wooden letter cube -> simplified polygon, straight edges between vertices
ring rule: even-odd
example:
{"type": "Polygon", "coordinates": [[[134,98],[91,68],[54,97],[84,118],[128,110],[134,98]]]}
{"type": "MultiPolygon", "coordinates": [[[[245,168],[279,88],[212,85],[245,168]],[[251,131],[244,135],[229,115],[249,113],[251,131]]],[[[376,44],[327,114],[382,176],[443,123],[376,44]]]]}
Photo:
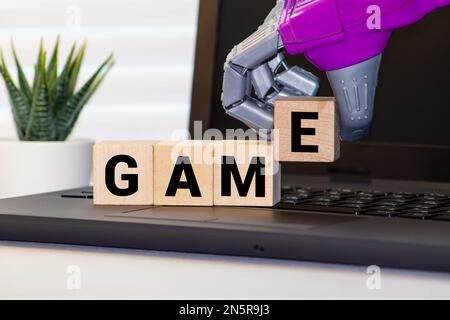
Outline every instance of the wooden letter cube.
{"type": "Polygon", "coordinates": [[[276,204],[280,201],[281,193],[281,169],[278,162],[274,161],[274,150],[272,145],[266,142],[250,141],[224,141],[215,143],[214,162],[214,205],[227,206],[257,206],[270,207],[276,204]]]}
{"type": "Polygon", "coordinates": [[[174,142],[173,141],[156,143],[154,151],[154,195],[155,205],[203,206],[213,206],[213,152],[214,150],[212,142],[192,141],[174,142]]]}
{"type": "Polygon", "coordinates": [[[275,106],[274,116],[276,160],[283,162],[334,162],[340,157],[340,144],[338,120],[335,99],[331,98],[309,97],[291,97],[289,98],[282,98],[276,101],[275,106]]]}
{"type": "Polygon", "coordinates": [[[142,142],[112,141],[94,145],[93,162],[94,192],[94,205],[153,205],[153,142],[142,142]]]}

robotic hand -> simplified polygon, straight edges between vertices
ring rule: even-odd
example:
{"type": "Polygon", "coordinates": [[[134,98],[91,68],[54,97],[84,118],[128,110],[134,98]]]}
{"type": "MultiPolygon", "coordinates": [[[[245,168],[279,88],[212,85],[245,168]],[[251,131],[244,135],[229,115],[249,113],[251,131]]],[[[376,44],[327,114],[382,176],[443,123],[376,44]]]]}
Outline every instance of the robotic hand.
{"type": "Polygon", "coordinates": [[[413,24],[435,9],[450,5],[450,0],[278,0],[275,7],[255,33],[238,45],[229,53],[224,68],[224,76],[222,100],[226,112],[256,130],[269,133],[265,138],[270,138],[270,133],[273,128],[273,110],[275,100],[280,97],[295,96],[315,96],[319,88],[319,79],[312,74],[296,66],[290,68],[285,61],[284,51],[292,55],[304,53],[307,59],[320,69],[326,72],[338,103],[341,123],[341,139],[345,141],[354,141],[368,137],[374,113],[374,102],[382,54],[390,39],[393,30],[413,24]],[[373,15],[380,20],[371,21],[373,15]]]}

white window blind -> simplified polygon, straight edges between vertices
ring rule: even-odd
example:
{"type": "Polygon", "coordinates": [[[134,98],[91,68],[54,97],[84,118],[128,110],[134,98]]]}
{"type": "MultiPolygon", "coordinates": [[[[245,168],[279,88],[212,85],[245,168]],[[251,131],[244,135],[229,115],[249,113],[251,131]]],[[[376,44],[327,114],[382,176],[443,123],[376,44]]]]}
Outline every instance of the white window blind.
{"type": "MultiPolygon", "coordinates": [[[[33,76],[33,66],[37,56],[40,38],[44,39],[47,50],[51,52],[57,36],[61,36],[60,66],[74,41],[81,42],[87,39],[88,45],[84,66],[80,75],[80,81],[85,81],[112,51],[114,53],[116,64],[96,94],[85,108],[73,133],[71,138],[91,138],[96,140],[123,139],[169,139],[174,131],[187,128],[190,108],[190,100],[195,46],[198,0],[38,0],[16,0],[1,3],[0,8],[0,44],[5,54],[11,72],[16,76],[11,49],[11,39],[13,37],[16,49],[29,78],[33,76]]],[[[0,82],[0,139],[16,137],[9,101],[3,81],[0,82]]]]}

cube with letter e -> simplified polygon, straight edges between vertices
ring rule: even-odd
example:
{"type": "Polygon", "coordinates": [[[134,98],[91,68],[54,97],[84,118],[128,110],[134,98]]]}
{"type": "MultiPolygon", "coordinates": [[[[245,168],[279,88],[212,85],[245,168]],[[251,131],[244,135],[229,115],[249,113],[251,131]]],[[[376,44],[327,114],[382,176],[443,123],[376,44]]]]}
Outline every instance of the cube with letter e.
{"type": "Polygon", "coordinates": [[[334,162],[340,157],[340,144],[338,118],[335,98],[307,97],[291,97],[278,99],[275,104],[275,121],[274,125],[275,129],[275,159],[282,162],[334,162]]]}

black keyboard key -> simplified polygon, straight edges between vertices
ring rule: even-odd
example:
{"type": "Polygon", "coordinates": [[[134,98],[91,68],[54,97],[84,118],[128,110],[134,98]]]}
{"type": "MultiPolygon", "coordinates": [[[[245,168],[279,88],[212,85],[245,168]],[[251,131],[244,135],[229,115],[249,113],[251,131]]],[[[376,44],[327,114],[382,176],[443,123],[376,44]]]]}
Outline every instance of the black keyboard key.
{"type": "Polygon", "coordinates": [[[405,193],[399,192],[401,193],[395,193],[389,194],[386,198],[396,199],[409,200],[415,199],[419,196],[417,194],[409,193],[405,193]]]}
{"type": "Polygon", "coordinates": [[[352,198],[350,199],[346,199],[341,203],[348,204],[358,204],[362,205],[366,204],[370,204],[374,202],[374,200],[362,199],[352,198]]]}
{"type": "Polygon", "coordinates": [[[403,199],[395,198],[384,198],[377,200],[380,202],[387,202],[399,204],[404,205],[406,205],[414,203],[414,200],[403,199]]]}
{"type": "Polygon", "coordinates": [[[368,197],[375,198],[385,197],[386,195],[387,194],[382,192],[376,191],[362,191],[357,193],[358,196],[368,197]]]}
{"type": "Polygon", "coordinates": [[[381,200],[383,201],[378,201],[377,200],[376,205],[380,206],[395,207],[403,207],[405,204],[405,202],[392,201],[388,200],[381,200]]]}
{"type": "Polygon", "coordinates": [[[416,204],[411,204],[406,207],[406,208],[410,208],[425,209],[430,210],[434,209],[439,208],[439,205],[432,204],[420,203],[414,203],[416,204]]]}
{"type": "Polygon", "coordinates": [[[324,195],[340,197],[345,197],[350,195],[347,193],[343,193],[339,191],[335,190],[330,190],[332,191],[329,191],[325,193],[324,194],[324,195]]]}
{"type": "Polygon", "coordinates": [[[430,205],[441,206],[443,205],[442,202],[434,200],[430,200],[426,201],[419,201],[414,203],[417,204],[423,204],[430,205]]]}
{"type": "Polygon", "coordinates": [[[316,194],[325,192],[327,190],[322,190],[310,188],[306,188],[302,187],[300,188],[296,188],[296,192],[299,193],[312,194],[316,194]]]}
{"type": "Polygon", "coordinates": [[[377,209],[373,210],[374,209],[369,209],[367,210],[362,212],[361,215],[375,216],[382,217],[394,217],[399,214],[394,211],[377,209]]]}
{"type": "Polygon", "coordinates": [[[362,210],[370,207],[370,205],[368,204],[349,203],[348,203],[339,203],[335,205],[336,207],[347,208],[353,208],[362,210]]]}
{"type": "Polygon", "coordinates": [[[445,214],[443,215],[436,215],[432,217],[432,220],[441,221],[450,222],[450,214],[445,214]]]}
{"type": "Polygon", "coordinates": [[[299,197],[297,195],[293,195],[287,194],[289,195],[284,195],[283,194],[282,199],[289,200],[297,200],[299,197]]]}
{"type": "Polygon", "coordinates": [[[334,190],[334,191],[339,193],[342,196],[356,196],[357,194],[358,193],[354,191],[349,189],[337,189],[339,190],[334,190]]]}
{"type": "Polygon", "coordinates": [[[358,199],[371,201],[374,202],[378,200],[378,198],[366,196],[358,196],[358,199]]]}
{"type": "Polygon", "coordinates": [[[418,198],[413,201],[416,203],[420,203],[431,202],[435,203],[444,204],[449,203],[450,200],[441,198],[429,197],[421,197],[423,198],[418,198]]]}
{"type": "Polygon", "coordinates": [[[405,208],[404,211],[405,215],[407,213],[414,213],[429,214],[433,214],[438,212],[440,210],[435,209],[417,208],[405,208]]]}
{"type": "Polygon", "coordinates": [[[428,220],[432,219],[435,215],[427,212],[414,212],[412,213],[401,214],[397,217],[403,218],[414,219],[428,220]]]}
{"type": "Polygon", "coordinates": [[[381,202],[389,202],[393,203],[402,204],[411,203],[411,201],[409,200],[397,198],[384,198],[379,201],[381,202]]]}
{"type": "Polygon", "coordinates": [[[284,195],[283,197],[282,195],[282,200],[296,200],[298,202],[304,201],[312,198],[308,196],[298,195],[284,195]]]}
{"type": "Polygon", "coordinates": [[[346,190],[327,190],[321,194],[324,196],[330,196],[343,198],[346,197],[353,196],[356,194],[352,191],[346,190]]]}
{"type": "Polygon", "coordinates": [[[450,216],[450,209],[446,210],[445,210],[440,209],[436,210],[432,213],[439,216],[450,216]]]}
{"type": "Polygon", "coordinates": [[[296,193],[292,193],[300,197],[310,197],[310,198],[314,196],[314,194],[303,192],[294,192],[296,193]]]}
{"type": "Polygon", "coordinates": [[[326,196],[329,197],[331,199],[333,199],[337,201],[340,200],[346,199],[346,196],[328,195],[330,196],[326,196]]]}
{"type": "Polygon", "coordinates": [[[85,194],[81,193],[79,194],[62,194],[61,197],[64,198],[81,199],[93,199],[93,195],[91,194],[85,194]]]}
{"type": "Polygon", "coordinates": [[[297,202],[297,200],[295,199],[291,200],[287,199],[281,199],[280,203],[283,204],[291,204],[295,205],[297,202]]]}
{"type": "Polygon", "coordinates": [[[277,208],[284,209],[304,211],[308,211],[323,212],[332,213],[345,214],[356,215],[360,213],[362,211],[358,208],[348,208],[332,206],[313,205],[303,204],[294,204],[296,205],[286,204],[281,203],[277,205],[277,208]]]}
{"type": "Polygon", "coordinates": [[[336,190],[333,189],[326,191],[330,194],[338,195],[342,195],[343,193],[343,192],[336,190]]]}
{"type": "Polygon", "coordinates": [[[432,193],[428,194],[425,196],[429,197],[444,198],[442,199],[448,198],[446,199],[450,198],[450,195],[439,193],[432,193]]]}
{"type": "Polygon", "coordinates": [[[400,212],[404,211],[404,209],[403,207],[387,206],[381,206],[375,205],[370,207],[370,210],[375,210],[392,212],[400,212]]]}
{"type": "Polygon", "coordinates": [[[341,200],[335,197],[317,196],[319,197],[314,197],[313,200],[315,201],[331,203],[334,203],[339,200],[341,200]]]}
{"type": "Polygon", "coordinates": [[[304,205],[308,205],[321,206],[330,206],[334,204],[334,202],[315,201],[306,201],[301,203],[304,205]]]}
{"type": "Polygon", "coordinates": [[[420,200],[427,201],[437,201],[441,203],[448,203],[450,200],[448,197],[444,196],[437,196],[425,195],[425,196],[420,199],[420,200]]]}
{"type": "Polygon", "coordinates": [[[317,196],[317,198],[327,198],[331,200],[336,201],[344,200],[349,196],[333,194],[327,193],[325,193],[322,195],[317,196]]]}

